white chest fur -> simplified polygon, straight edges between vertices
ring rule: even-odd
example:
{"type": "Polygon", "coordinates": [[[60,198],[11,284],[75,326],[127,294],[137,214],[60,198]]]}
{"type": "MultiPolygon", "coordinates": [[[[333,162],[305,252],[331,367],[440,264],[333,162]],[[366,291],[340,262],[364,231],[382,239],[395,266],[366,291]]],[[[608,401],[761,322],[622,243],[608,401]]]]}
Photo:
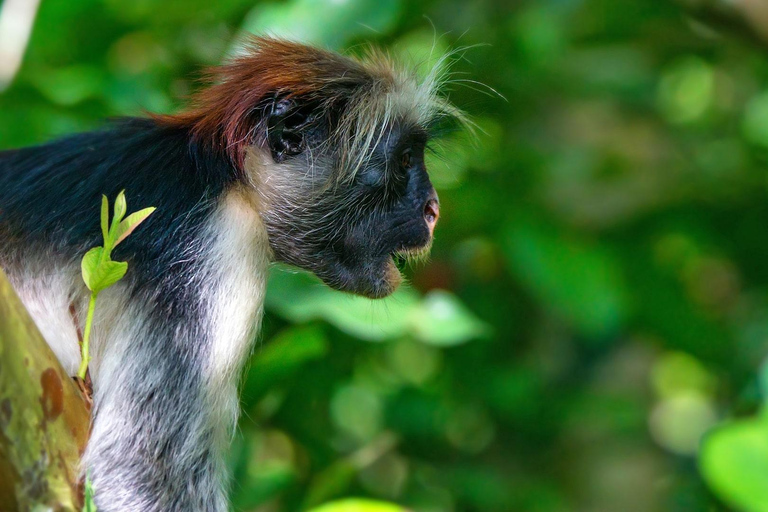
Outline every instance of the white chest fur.
{"type": "Polygon", "coordinates": [[[244,194],[236,191],[228,193],[211,223],[212,243],[208,257],[211,286],[209,326],[212,342],[206,373],[210,384],[211,398],[217,403],[233,410],[237,408],[235,388],[244,361],[250,352],[261,319],[266,283],[266,275],[270,257],[266,232],[256,209],[244,194]]]}

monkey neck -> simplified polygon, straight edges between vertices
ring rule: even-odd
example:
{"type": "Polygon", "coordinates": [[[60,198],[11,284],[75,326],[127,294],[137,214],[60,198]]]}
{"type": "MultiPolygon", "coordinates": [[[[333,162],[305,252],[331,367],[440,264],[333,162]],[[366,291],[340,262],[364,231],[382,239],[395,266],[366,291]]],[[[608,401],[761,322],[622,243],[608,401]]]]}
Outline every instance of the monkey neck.
{"type": "Polygon", "coordinates": [[[213,286],[208,290],[209,324],[212,339],[206,372],[207,379],[210,383],[210,399],[228,409],[228,413],[234,418],[237,413],[237,404],[236,386],[244,364],[250,353],[259,328],[262,315],[270,255],[266,232],[260,217],[248,195],[241,188],[235,188],[226,193],[212,218],[210,228],[213,242],[210,247],[207,260],[213,286]]]}

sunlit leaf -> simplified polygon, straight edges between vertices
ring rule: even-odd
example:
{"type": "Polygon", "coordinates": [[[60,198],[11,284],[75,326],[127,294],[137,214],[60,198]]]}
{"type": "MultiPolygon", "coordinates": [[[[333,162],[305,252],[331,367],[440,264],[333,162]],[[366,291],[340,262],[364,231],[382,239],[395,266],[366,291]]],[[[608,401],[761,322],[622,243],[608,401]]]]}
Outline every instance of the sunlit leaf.
{"type": "Polygon", "coordinates": [[[94,247],[87,252],[83,257],[81,261],[81,270],[83,279],[86,285],[90,290],[94,291],[94,284],[96,281],[97,270],[99,266],[99,262],[103,253],[103,247],[94,247]]]}
{"type": "Polygon", "coordinates": [[[96,273],[97,280],[94,281],[94,287],[91,291],[100,291],[111,286],[124,277],[127,271],[128,263],[124,262],[108,261],[99,266],[96,273]]]}
{"type": "Polygon", "coordinates": [[[406,333],[409,329],[409,320],[413,310],[417,305],[418,299],[415,293],[409,290],[401,290],[387,298],[374,301],[363,297],[347,295],[331,292],[317,304],[319,312],[323,318],[340,329],[358,338],[373,341],[379,341],[396,337],[406,333]]]}
{"type": "Polygon", "coordinates": [[[122,220],[125,215],[127,211],[127,203],[125,195],[125,191],[123,189],[118,195],[115,201],[114,208],[114,214],[113,223],[118,223],[122,220]]]}
{"type": "Polygon", "coordinates": [[[89,477],[86,475],[84,490],[83,503],[83,512],[97,512],[97,508],[94,501],[94,497],[95,495],[92,483],[89,477]]]}
{"type": "Polygon", "coordinates": [[[109,234],[109,205],[107,197],[104,195],[102,195],[100,218],[102,234],[104,241],[108,240],[109,234]]]}
{"type": "Polygon", "coordinates": [[[411,320],[413,328],[419,340],[435,345],[448,346],[463,343],[488,333],[488,327],[478,320],[476,316],[463,305],[455,295],[445,291],[436,290],[429,293],[424,299],[417,313],[411,312],[411,320]]]}
{"type": "Polygon", "coordinates": [[[403,287],[388,298],[373,300],[333,290],[322,284],[317,279],[305,274],[275,269],[271,274],[267,296],[267,306],[294,322],[306,322],[313,319],[322,319],[353,336],[367,341],[382,341],[406,335],[412,335],[425,342],[437,345],[455,345],[480,336],[486,332],[486,327],[450,293],[441,291],[433,292],[423,299],[413,290],[403,287]]]}
{"type": "Polygon", "coordinates": [[[735,422],[717,429],[706,438],[701,449],[700,466],[705,479],[723,500],[747,512],[768,512],[768,422],[764,419],[753,419],[735,422]]]}
{"type": "Polygon", "coordinates": [[[411,311],[418,306],[418,298],[413,291],[401,290],[388,298],[375,301],[332,290],[316,279],[300,273],[276,270],[271,273],[267,298],[268,306],[295,322],[305,322],[312,319],[323,319],[351,335],[370,341],[381,341],[402,335],[408,331],[411,311]]]}
{"type": "Polygon", "coordinates": [[[149,207],[133,213],[120,222],[115,235],[115,241],[114,246],[116,246],[135,230],[135,229],[155,211],[156,207],[149,207]]]}
{"type": "Polygon", "coordinates": [[[98,292],[112,285],[121,279],[127,271],[128,266],[127,262],[117,262],[109,260],[102,256],[104,250],[99,246],[88,251],[84,256],[81,262],[81,268],[83,279],[89,289],[94,292],[98,292]]]}
{"type": "Polygon", "coordinates": [[[313,509],[309,512],[407,512],[407,509],[394,504],[378,501],[362,499],[356,499],[346,499],[328,503],[313,509]]]}

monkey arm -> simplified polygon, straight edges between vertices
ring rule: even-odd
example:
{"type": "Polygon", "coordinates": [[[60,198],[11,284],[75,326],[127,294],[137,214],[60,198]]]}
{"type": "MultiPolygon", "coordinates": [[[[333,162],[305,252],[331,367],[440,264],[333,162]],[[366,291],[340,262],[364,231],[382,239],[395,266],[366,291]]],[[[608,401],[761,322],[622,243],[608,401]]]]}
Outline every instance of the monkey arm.
{"type": "Polygon", "coordinates": [[[104,333],[99,363],[93,367],[95,397],[94,428],[83,463],[92,473],[99,510],[146,511],[226,510],[223,452],[228,445],[238,412],[236,386],[244,360],[250,351],[261,313],[268,256],[258,215],[239,192],[233,191],[222,196],[203,227],[174,261],[169,261],[159,288],[155,282],[141,283],[146,276],[138,272],[133,290],[109,289],[99,322],[106,326],[113,311],[122,311],[117,322],[104,333]]]}
{"type": "Polygon", "coordinates": [[[94,419],[91,438],[82,463],[96,488],[97,506],[100,511],[140,511],[227,510],[223,490],[221,453],[212,441],[222,435],[222,419],[226,416],[230,425],[234,419],[234,413],[215,406],[203,371],[210,344],[210,335],[200,312],[185,313],[171,321],[154,308],[152,297],[144,297],[143,305],[132,305],[113,328],[106,346],[99,347],[101,352],[94,378],[94,419]]]}

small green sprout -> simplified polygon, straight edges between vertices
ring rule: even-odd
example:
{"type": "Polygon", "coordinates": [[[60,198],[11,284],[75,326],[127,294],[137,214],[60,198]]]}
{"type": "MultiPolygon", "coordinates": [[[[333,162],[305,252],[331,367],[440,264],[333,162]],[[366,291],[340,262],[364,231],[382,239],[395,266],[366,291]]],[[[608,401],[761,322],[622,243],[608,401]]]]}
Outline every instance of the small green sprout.
{"type": "Polygon", "coordinates": [[[127,210],[127,204],[124,191],[121,191],[116,198],[111,226],[109,224],[109,204],[106,196],[102,196],[101,213],[101,226],[104,242],[104,246],[91,248],[84,256],[81,263],[82,276],[85,283],[91,293],[82,343],[82,358],[77,376],[84,380],[90,360],[89,353],[89,340],[96,300],[99,292],[111,286],[123,278],[127,271],[128,262],[111,261],[111,251],[139,226],[150,215],[155,211],[155,207],[149,207],[133,213],[125,217],[127,210]]]}
{"type": "Polygon", "coordinates": [[[86,475],[85,485],[84,490],[84,502],[82,512],[97,512],[97,508],[94,502],[94,491],[93,486],[90,480],[89,475],[86,475]]]}

